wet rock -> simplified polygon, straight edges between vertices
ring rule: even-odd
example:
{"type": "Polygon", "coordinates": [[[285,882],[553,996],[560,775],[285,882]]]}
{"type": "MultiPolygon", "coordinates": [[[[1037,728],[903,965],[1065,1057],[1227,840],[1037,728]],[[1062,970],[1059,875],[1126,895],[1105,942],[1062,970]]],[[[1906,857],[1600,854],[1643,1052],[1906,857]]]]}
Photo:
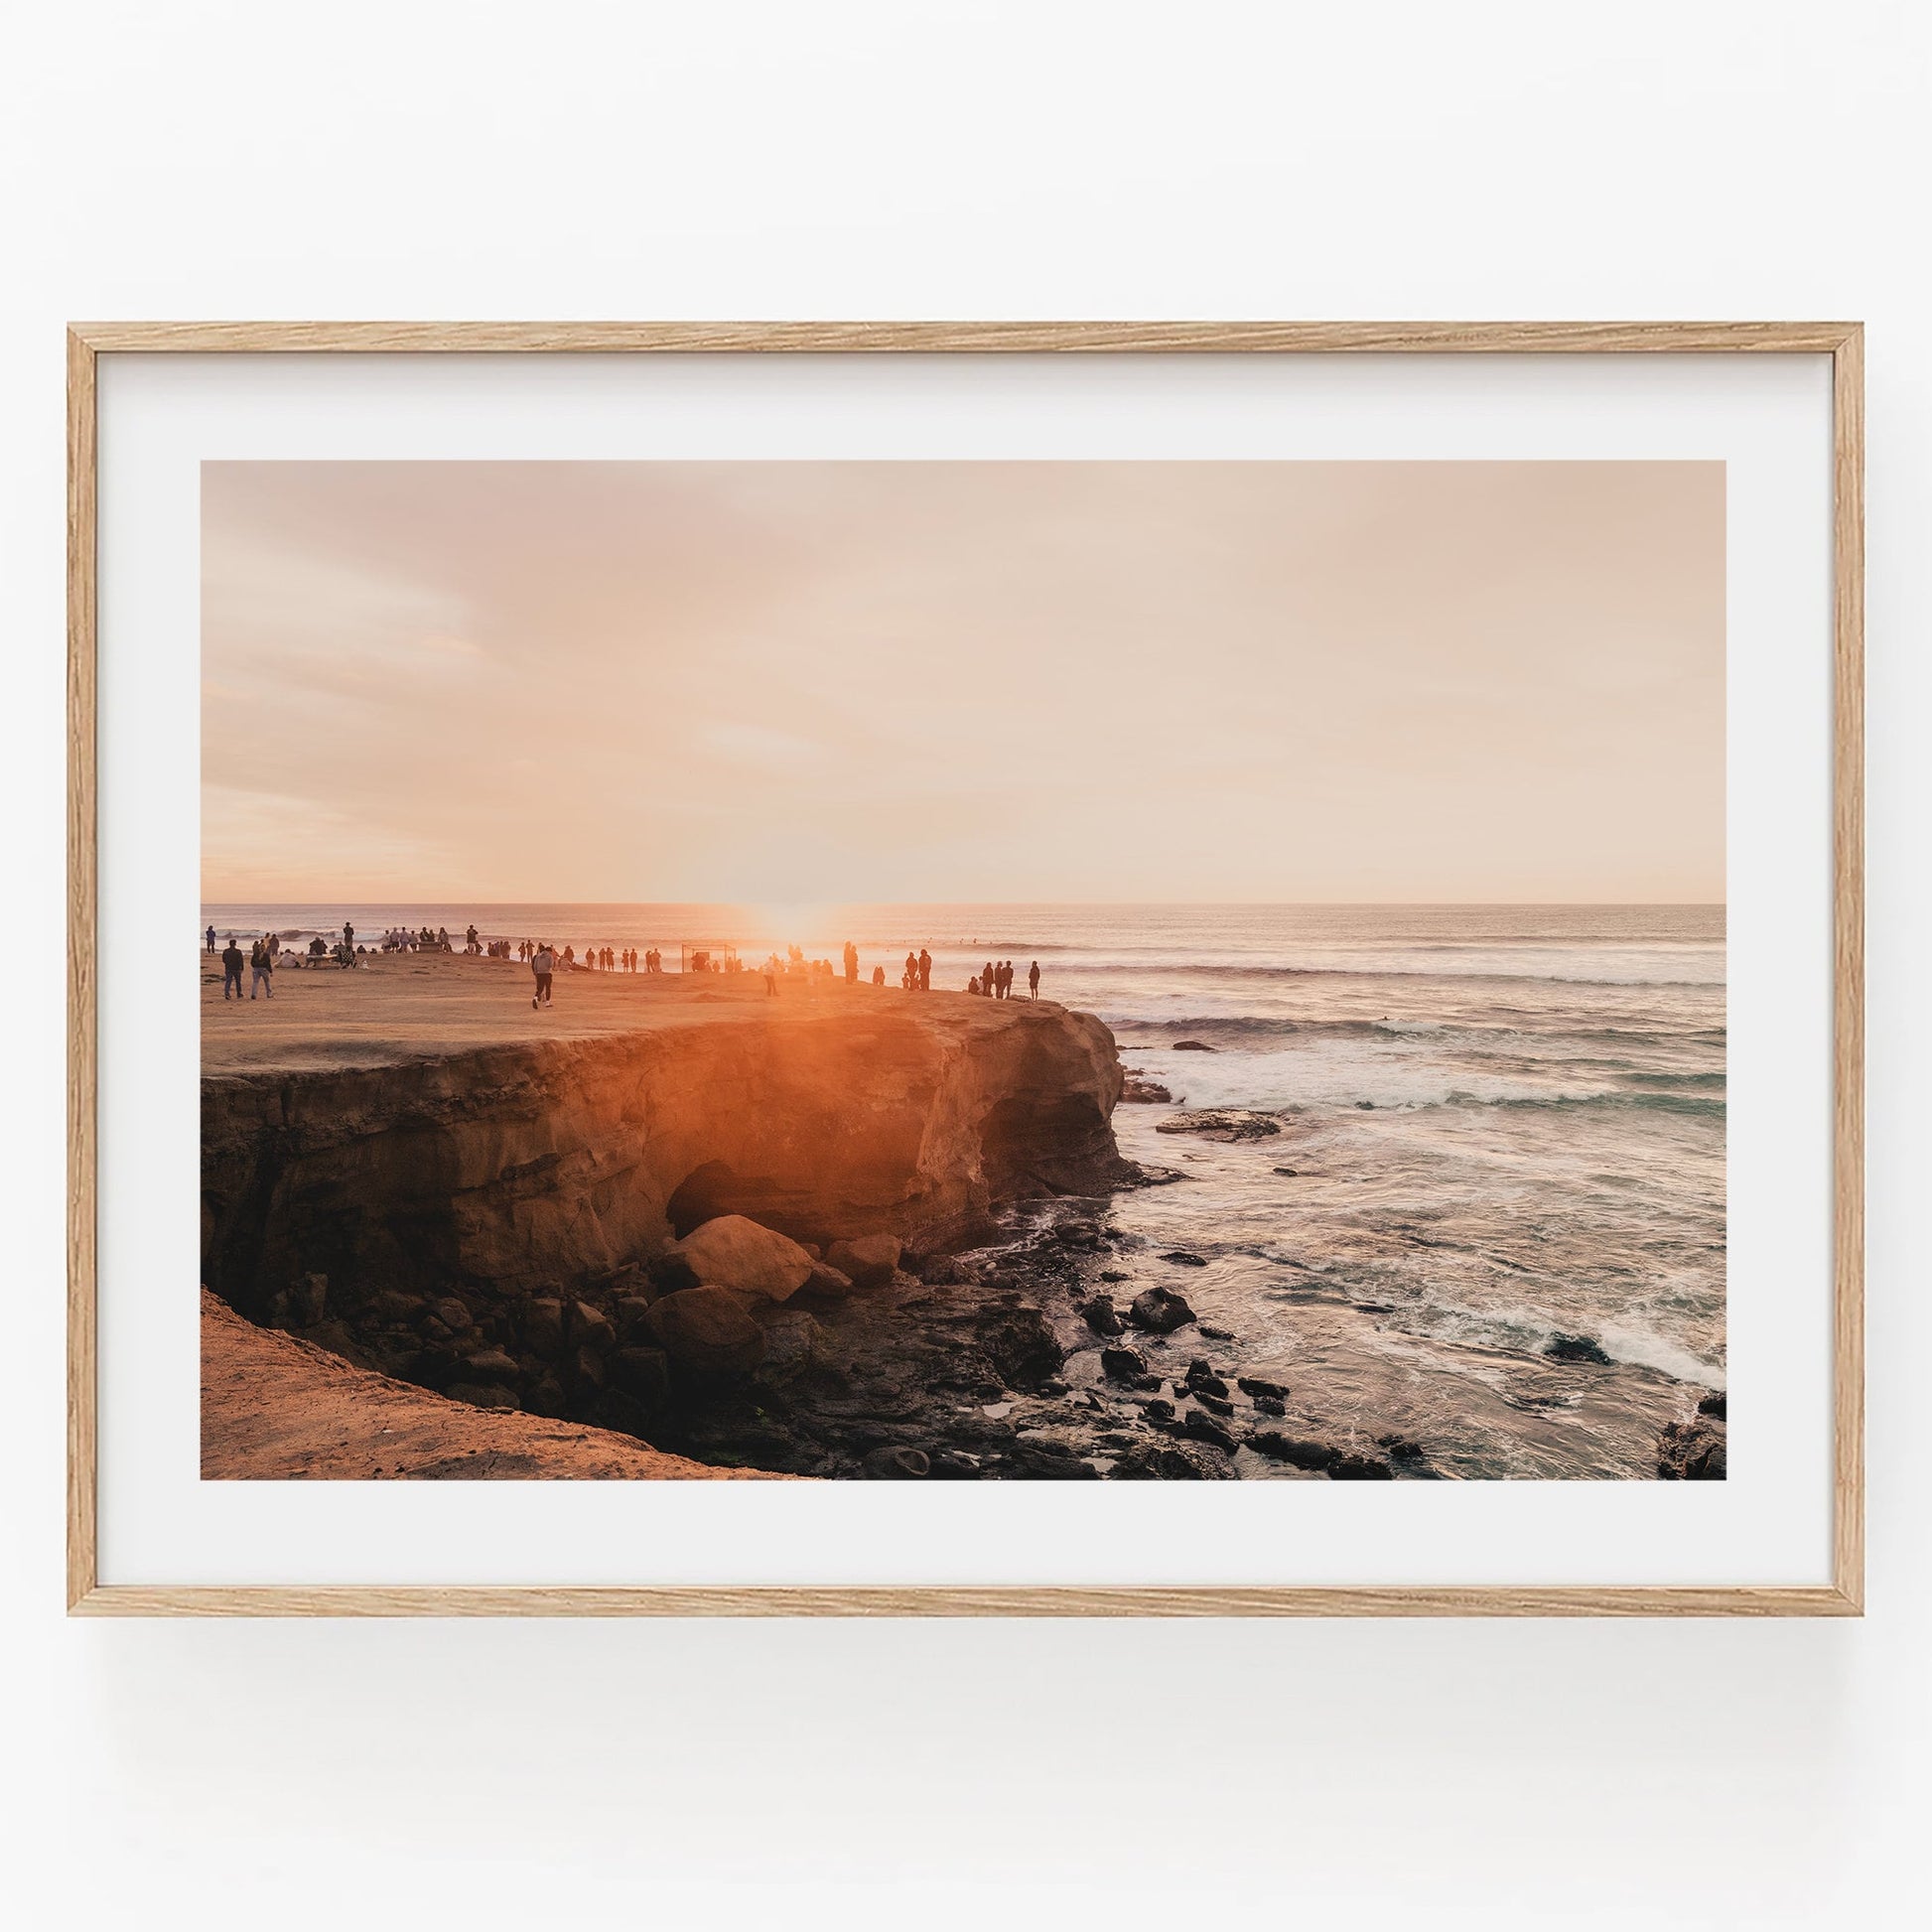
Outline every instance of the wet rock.
{"type": "Polygon", "coordinates": [[[1173,1050],[1180,1051],[1189,1051],[1210,1052],[1218,1050],[1211,1045],[1204,1042],[1192,1039],[1184,1039],[1174,1042],[1173,1050]]]}
{"type": "Polygon", "coordinates": [[[1229,1393],[1228,1384],[1215,1373],[1210,1363],[1204,1358],[1196,1358],[1188,1363],[1183,1379],[1186,1389],[1196,1395],[1205,1392],[1225,1401],[1229,1393]]]}
{"type": "Polygon", "coordinates": [[[1275,1174],[1287,1177],[1299,1177],[1300,1171],[1291,1167],[1277,1166],[1272,1171],[1275,1174]]]}
{"type": "Polygon", "coordinates": [[[1282,1398],[1265,1395],[1253,1395],[1250,1400],[1257,1413],[1276,1418],[1286,1417],[1286,1404],[1282,1398]]]}
{"type": "Polygon", "coordinates": [[[1231,1456],[1236,1449],[1235,1438],[1211,1416],[1198,1409],[1189,1409],[1181,1420],[1182,1433],[1189,1438],[1206,1443],[1231,1456]]]}
{"type": "Polygon", "coordinates": [[[1657,1475],[1666,1480],[1726,1480],[1726,1427],[1723,1422],[1701,1415],[1689,1421],[1667,1424],[1659,1434],[1657,1451],[1657,1475]]]}
{"type": "Polygon", "coordinates": [[[1121,1335],[1123,1328],[1120,1315],[1111,1296],[1101,1295],[1090,1300],[1080,1311],[1087,1327],[1097,1334],[1110,1337],[1121,1335]]]}
{"type": "Polygon", "coordinates": [[[1151,1373],[1146,1359],[1139,1350],[1131,1347],[1104,1348],[1101,1352],[1101,1366],[1104,1375],[1110,1379],[1137,1388],[1160,1387],[1160,1378],[1151,1373]]]}
{"type": "Polygon", "coordinates": [[[1427,1460],[1426,1451],[1422,1445],[1410,1439],[1397,1435],[1385,1435],[1377,1439],[1391,1463],[1404,1466],[1419,1465],[1427,1460]]]}
{"type": "Polygon", "coordinates": [[[860,1473],[864,1479],[882,1480],[924,1479],[932,1473],[931,1458],[917,1448],[888,1445],[872,1449],[862,1458],[860,1473]]]}
{"type": "Polygon", "coordinates": [[[1176,1250],[1163,1253],[1160,1258],[1168,1264],[1192,1268],[1205,1268],[1208,1264],[1204,1258],[1190,1251],[1176,1250]]]}
{"type": "Polygon", "coordinates": [[[1269,1378],[1254,1376],[1241,1376],[1236,1378],[1236,1388],[1252,1398],[1256,1397],[1285,1398],[1289,1392],[1288,1386],[1269,1378]]]}
{"type": "Polygon", "coordinates": [[[1393,1480],[1393,1470],[1388,1460],[1382,1456],[1350,1451],[1339,1454],[1328,1471],[1332,1480],[1393,1480]]]}
{"type": "Polygon", "coordinates": [[[1235,1413],[1232,1401],[1203,1389],[1191,1389],[1189,1392],[1195,1402],[1218,1417],[1229,1418],[1235,1413]]]}
{"type": "Polygon", "coordinates": [[[1098,1480],[1098,1471],[1072,1449],[1056,1444],[1028,1442],[1014,1444],[1000,1459],[997,1474],[1008,1479],[1035,1480],[1098,1480]]]}
{"type": "Polygon", "coordinates": [[[1164,1398],[1157,1398],[1144,1405],[1143,1416],[1149,1424],[1156,1427],[1170,1426],[1175,1421],[1176,1411],[1174,1405],[1164,1398]]]}
{"type": "Polygon", "coordinates": [[[1116,1285],[1128,1282],[1131,1278],[1126,1273],[1115,1271],[1105,1271],[1100,1274],[1099,1279],[1103,1284],[1116,1285]]]}
{"type": "Polygon", "coordinates": [[[1601,1365],[1609,1365],[1611,1359],[1596,1340],[1590,1337],[1559,1333],[1553,1336],[1543,1351],[1547,1357],[1558,1361],[1601,1365]]]}
{"type": "Polygon", "coordinates": [[[1127,1318],[1136,1327],[1158,1334],[1169,1333],[1194,1320],[1193,1311],[1181,1296],[1168,1289],[1156,1287],[1145,1291],[1134,1299],[1127,1318]]]}
{"type": "Polygon", "coordinates": [[[1247,1437],[1247,1447],[1262,1454],[1306,1470],[1323,1472],[1332,1470],[1340,1453],[1330,1445],[1290,1437],[1277,1431],[1255,1431],[1247,1437]]]}
{"type": "Polygon", "coordinates": [[[1166,1135],[1189,1134],[1205,1140],[1226,1144],[1253,1141],[1279,1136],[1283,1130],[1279,1119],[1269,1113],[1243,1109],[1197,1109],[1178,1113],[1156,1124],[1156,1132],[1166,1135]]]}
{"type": "Polygon", "coordinates": [[[826,1252],[825,1263],[848,1277],[856,1288],[868,1290],[890,1286],[899,1263],[901,1247],[897,1238],[889,1234],[877,1234],[833,1243],[826,1252]]]}
{"type": "Polygon", "coordinates": [[[957,1257],[946,1254],[920,1256],[913,1270],[920,1282],[929,1287],[938,1287],[959,1284],[965,1277],[957,1257]]]}
{"type": "Polygon", "coordinates": [[[1170,1089],[1163,1083],[1137,1073],[1131,1072],[1125,1074],[1120,1104],[1173,1104],[1173,1097],[1170,1089]]]}
{"type": "Polygon", "coordinates": [[[1137,1445],[1122,1451],[1110,1475],[1113,1480],[1237,1479],[1228,1456],[1207,1444],[1184,1439],[1137,1445]]]}
{"type": "Polygon", "coordinates": [[[1066,1357],[1047,1319],[1038,1308],[1024,1305],[991,1312],[978,1326],[977,1338],[981,1348],[1008,1388],[1032,1390],[1062,1368],[1066,1357]]]}
{"type": "Polygon", "coordinates": [[[1720,1391],[1704,1396],[1697,1404],[1697,1415],[1725,1422],[1727,1415],[1727,1401],[1726,1392],[1720,1391]]]}
{"type": "Polygon", "coordinates": [[[560,1300],[545,1297],[524,1302],[522,1313],[522,1333],[525,1344],[535,1353],[547,1359],[554,1359],[562,1352],[564,1341],[564,1324],[563,1306],[560,1300]]]}
{"type": "MultiPolygon", "coordinates": [[[[784,1302],[809,1280],[814,1262],[796,1242],[741,1214],[724,1214],[704,1222],[677,1244],[677,1249],[703,1284],[760,1296],[772,1302],[784,1302]]],[[[829,1259],[840,1268],[836,1247],[829,1259]]]]}
{"type": "Polygon", "coordinates": [[[703,1374],[743,1373],[757,1367],[766,1350],[764,1333],[732,1296],[720,1288],[705,1286],[668,1294],[653,1304],[648,1314],[651,1331],[676,1365],[703,1374]]]}
{"type": "Polygon", "coordinates": [[[1198,1333],[1204,1338],[1216,1341],[1233,1341],[1235,1337],[1232,1331],[1203,1323],[1198,1326],[1198,1333]]]}

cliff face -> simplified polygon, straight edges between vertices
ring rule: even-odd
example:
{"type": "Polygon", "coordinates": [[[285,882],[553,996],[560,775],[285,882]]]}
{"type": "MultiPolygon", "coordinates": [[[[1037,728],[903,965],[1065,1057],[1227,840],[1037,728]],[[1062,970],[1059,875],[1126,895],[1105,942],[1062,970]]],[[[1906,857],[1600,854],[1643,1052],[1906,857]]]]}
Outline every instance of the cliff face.
{"type": "Polygon", "coordinates": [[[714,1212],[744,1212],[806,1241],[885,1231],[934,1244],[1002,1200],[1044,1193],[1098,1192],[1131,1176],[1108,1124],[1123,1081],[1111,1035],[1097,1020],[1056,1007],[934,999],[930,1003],[862,1005],[776,1024],[752,1009],[706,1017],[710,1023],[484,1045],[371,1065],[216,1070],[204,1076],[204,1280],[233,1306],[260,1319],[309,1274],[327,1275],[332,1308],[392,1288],[421,1293],[465,1283],[511,1293],[609,1271],[714,1212]]]}

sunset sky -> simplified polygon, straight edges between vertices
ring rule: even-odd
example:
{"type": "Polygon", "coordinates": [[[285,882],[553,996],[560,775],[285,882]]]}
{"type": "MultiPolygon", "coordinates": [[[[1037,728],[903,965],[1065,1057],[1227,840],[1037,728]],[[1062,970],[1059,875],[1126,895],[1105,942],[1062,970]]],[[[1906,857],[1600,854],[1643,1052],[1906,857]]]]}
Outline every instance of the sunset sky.
{"type": "Polygon", "coordinates": [[[204,897],[210,900],[1148,901],[1153,900],[1579,901],[1724,898],[1724,471],[1721,464],[775,463],[216,463],[204,468],[204,897]]]}

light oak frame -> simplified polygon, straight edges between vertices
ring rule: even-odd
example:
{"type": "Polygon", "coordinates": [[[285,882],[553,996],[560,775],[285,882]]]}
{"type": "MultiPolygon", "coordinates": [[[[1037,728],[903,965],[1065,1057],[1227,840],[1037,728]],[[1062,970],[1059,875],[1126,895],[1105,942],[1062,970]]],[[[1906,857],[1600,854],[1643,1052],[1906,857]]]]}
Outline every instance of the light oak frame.
{"type": "Polygon", "coordinates": [[[68,335],[69,601],[69,1136],[68,1595],[70,1612],[90,1614],[336,1615],[1861,1615],[1863,1573],[1863,325],[1840,323],[1325,323],[1270,322],[897,323],[108,322],[72,325],[68,335]],[[1834,399],[1834,1511],[1832,1583],[1800,1587],[955,1588],[240,1587],[102,1586],[97,1577],[96,1131],[96,368],[103,353],[647,353],[701,352],[888,353],[1780,353],[1830,356],[1834,399]]]}

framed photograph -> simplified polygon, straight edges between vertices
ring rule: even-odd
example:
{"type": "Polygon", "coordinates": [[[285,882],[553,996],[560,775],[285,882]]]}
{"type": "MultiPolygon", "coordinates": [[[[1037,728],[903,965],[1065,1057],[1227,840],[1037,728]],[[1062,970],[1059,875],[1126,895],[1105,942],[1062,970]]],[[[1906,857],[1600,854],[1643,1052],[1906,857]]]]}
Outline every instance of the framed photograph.
{"type": "Polygon", "coordinates": [[[1862,1607],[1862,332],[1853,324],[108,324],[70,331],[70,1605],[89,1614],[1848,1614],[1862,1607]]]}

